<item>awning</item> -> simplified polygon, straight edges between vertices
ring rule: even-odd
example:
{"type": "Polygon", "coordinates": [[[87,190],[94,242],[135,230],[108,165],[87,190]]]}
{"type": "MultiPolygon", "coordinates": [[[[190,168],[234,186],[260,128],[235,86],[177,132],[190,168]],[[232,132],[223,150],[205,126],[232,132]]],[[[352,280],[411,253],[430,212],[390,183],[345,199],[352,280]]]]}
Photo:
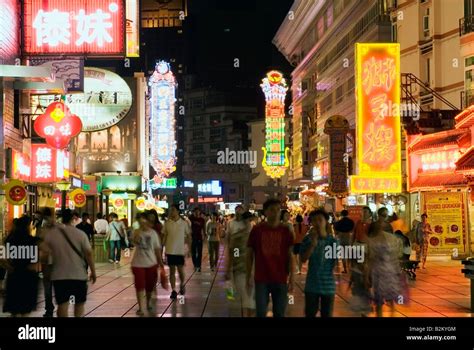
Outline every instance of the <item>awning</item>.
{"type": "Polygon", "coordinates": [[[428,149],[439,148],[449,146],[454,146],[458,145],[460,146],[466,143],[470,143],[470,129],[455,129],[426,135],[420,136],[409,146],[409,150],[413,153],[424,150],[428,149]]]}
{"type": "Polygon", "coordinates": [[[419,190],[423,190],[438,189],[446,187],[463,187],[467,186],[468,182],[463,174],[452,173],[448,173],[444,174],[440,173],[439,174],[421,175],[414,181],[410,187],[411,192],[419,190]]]}
{"type": "Polygon", "coordinates": [[[5,65],[0,65],[0,80],[10,81],[14,82],[14,88],[21,90],[29,90],[35,93],[49,92],[58,93],[64,93],[66,90],[65,85],[65,81],[61,79],[56,79],[55,75],[52,73],[51,68],[39,66],[5,65]]]}

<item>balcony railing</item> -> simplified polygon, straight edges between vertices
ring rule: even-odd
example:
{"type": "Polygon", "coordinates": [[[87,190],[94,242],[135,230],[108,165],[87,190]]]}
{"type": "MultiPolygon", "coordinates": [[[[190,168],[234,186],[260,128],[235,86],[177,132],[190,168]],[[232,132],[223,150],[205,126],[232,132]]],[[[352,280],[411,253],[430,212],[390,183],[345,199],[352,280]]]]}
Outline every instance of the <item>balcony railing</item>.
{"type": "Polygon", "coordinates": [[[460,36],[461,36],[474,32],[474,16],[470,16],[462,18],[459,20],[459,24],[460,36]]]}

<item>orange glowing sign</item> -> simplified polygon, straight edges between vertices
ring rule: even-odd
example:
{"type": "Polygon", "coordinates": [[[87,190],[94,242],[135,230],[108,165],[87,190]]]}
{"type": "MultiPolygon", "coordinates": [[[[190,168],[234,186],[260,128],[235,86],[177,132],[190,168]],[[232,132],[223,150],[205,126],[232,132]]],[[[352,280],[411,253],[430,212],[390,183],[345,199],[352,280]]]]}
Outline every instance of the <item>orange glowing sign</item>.
{"type": "Polygon", "coordinates": [[[350,188],[352,193],[398,193],[402,191],[401,167],[400,101],[400,44],[371,43],[367,44],[359,42],[356,46],[356,89],[357,111],[356,130],[358,175],[352,176],[350,180],[350,188]]]}

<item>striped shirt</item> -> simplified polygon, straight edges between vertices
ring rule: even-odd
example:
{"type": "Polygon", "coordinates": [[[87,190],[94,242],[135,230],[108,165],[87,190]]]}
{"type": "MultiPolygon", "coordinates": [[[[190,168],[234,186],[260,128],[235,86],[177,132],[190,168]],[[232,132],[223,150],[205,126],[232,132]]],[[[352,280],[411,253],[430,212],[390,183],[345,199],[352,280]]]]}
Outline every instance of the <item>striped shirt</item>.
{"type": "MultiPolygon", "coordinates": [[[[325,250],[328,245],[331,249],[331,253],[333,250],[333,244],[337,244],[337,240],[333,236],[328,236],[325,238],[319,238],[317,244],[308,260],[308,270],[305,287],[305,293],[312,293],[322,295],[334,295],[336,291],[336,287],[333,270],[337,261],[336,257],[326,258],[325,255],[325,250]]],[[[300,254],[302,254],[311,247],[311,239],[309,235],[306,235],[302,242],[300,249],[300,254]]]]}

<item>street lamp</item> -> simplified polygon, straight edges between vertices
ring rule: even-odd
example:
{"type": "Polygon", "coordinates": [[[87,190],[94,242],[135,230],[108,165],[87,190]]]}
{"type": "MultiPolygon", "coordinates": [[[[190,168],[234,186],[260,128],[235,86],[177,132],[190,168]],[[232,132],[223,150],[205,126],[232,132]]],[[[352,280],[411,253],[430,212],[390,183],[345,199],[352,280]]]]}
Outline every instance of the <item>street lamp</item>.
{"type": "Polygon", "coordinates": [[[110,189],[104,189],[103,188],[102,193],[106,198],[106,212],[105,214],[108,219],[109,211],[109,197],[112,193],[113,191],[110,189]]]}
{"type": "Polygon", "coordinates": [[[62,180],[56,183],[56,187],[61,191],[61,210],[63,213],[66,208],[66,200],[67,192],[70,188],[71,187],[71,183],[65,178],[62,179],[62,180]]]}

